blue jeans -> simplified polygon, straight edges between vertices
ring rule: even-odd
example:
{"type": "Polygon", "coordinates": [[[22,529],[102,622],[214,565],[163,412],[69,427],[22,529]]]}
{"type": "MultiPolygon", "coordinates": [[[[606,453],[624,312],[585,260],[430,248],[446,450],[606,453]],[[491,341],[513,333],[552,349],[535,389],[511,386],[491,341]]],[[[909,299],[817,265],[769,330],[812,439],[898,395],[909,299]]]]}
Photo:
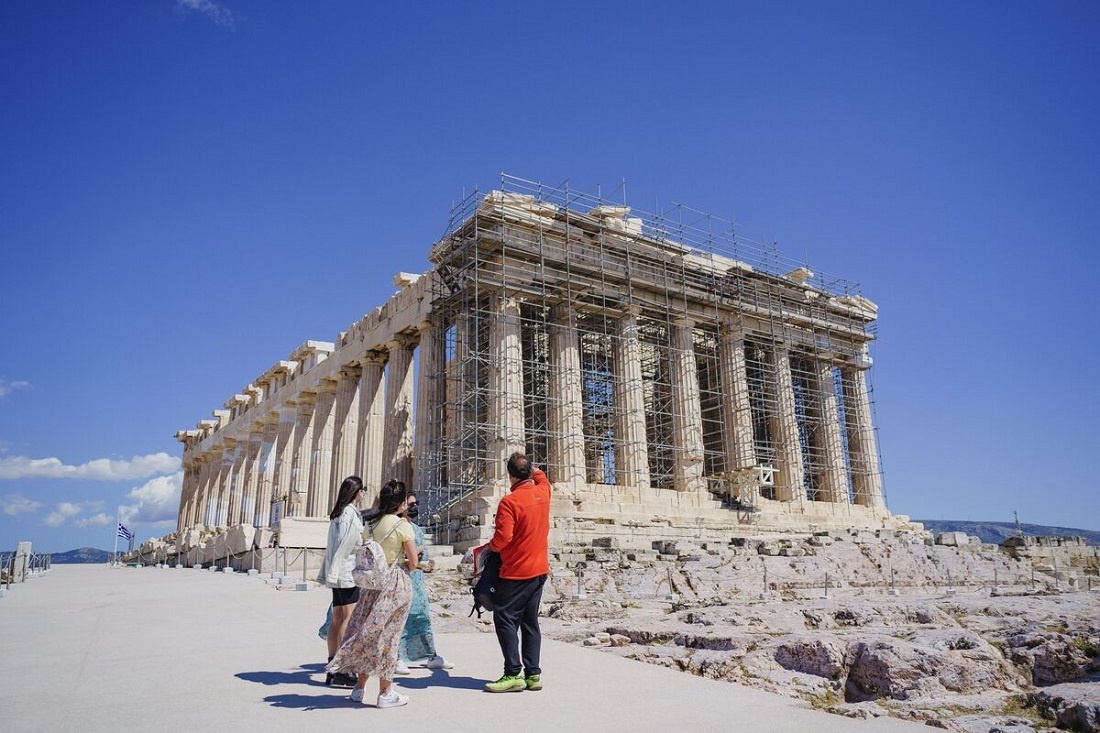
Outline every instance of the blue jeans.
{"type": "Polygon", "coordinates": [[[547,576],[544,575],[524,580],[499,579],[496,587],[493,616],[496,635],[504,657],[504,675],[517,676],[523,671],[528,675],[542,674],[540,666],[541,636],[538,615],[542,592],[547,576]],[[520,634],[522,638],[522,655],[521,653],[520,634]]]}

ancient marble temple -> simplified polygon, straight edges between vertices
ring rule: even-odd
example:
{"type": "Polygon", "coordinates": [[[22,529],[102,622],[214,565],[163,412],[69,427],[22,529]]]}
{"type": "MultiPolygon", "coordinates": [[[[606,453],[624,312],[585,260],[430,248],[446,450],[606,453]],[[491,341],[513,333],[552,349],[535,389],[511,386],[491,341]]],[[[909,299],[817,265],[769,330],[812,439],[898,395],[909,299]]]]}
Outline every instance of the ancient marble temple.
{"type": "Polygon", "coordinates": [[[629,207],[507,178],[502,190],[473,195],[454,209],[451,231],[431,248],[425,273],[396,275],[397,293],[331,341],[308,341],[261,373],[193,429],[180,431],[185,475],[179,514],[179,549],[235,527],[270,529],[272,541],[290,547],[323,546],[327,517],[341,479],[355,473],[374,489],[394,477],[419,490],[437,541],[468,547],[490,535],[496,501],[506,489],[505,459],[514,451],[526,451],[544,468],[557,489],[552,541],[562,543],[612,535],[627,543],[683,536],[727,539],[734,534],[891,526],[899,521],[885,507],[868,379],[877,307],[842,280],[825,281],[805,267],[785,266],[775,250],[738,238],[727,223],[681,208],[669,216],[633,215],[629,207]]]}

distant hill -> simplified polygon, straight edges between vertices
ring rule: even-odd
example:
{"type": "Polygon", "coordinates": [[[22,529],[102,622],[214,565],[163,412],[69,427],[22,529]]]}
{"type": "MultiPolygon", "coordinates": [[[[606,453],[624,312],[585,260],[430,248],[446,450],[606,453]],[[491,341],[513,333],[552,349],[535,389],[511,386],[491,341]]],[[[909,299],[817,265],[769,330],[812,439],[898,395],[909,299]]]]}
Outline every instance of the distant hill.
{"type": "Polygon", "coordinates": [[[106,563],[110,560],[111,553],[98,549],[85,547],[60,553],[50,553],[51,563],[64,564],[87,564],[106,563]]]}
{"type": "MultiPolygon", "coordinates": [[[[979,537],[984,543],[1000,544],[1007,538],[1018,535],[1016,524],[1009,522],[982,522],[947,520],[917,520],[928,530],[936,533],[956,531],[979,537]]],[[[1073,528],[1055,527],[1021,523],[1020,528],[1024,535],[1061,537],[1074,536],[1083,537],[1089,545],[1100,545],[1100,532],[1073,528]]]]}

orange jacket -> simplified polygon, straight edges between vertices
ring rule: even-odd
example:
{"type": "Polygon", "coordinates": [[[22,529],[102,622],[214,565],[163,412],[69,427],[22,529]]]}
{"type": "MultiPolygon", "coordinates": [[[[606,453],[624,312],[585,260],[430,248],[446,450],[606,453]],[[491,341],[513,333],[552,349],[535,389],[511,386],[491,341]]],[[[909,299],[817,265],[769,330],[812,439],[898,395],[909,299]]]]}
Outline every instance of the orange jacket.
{"type": "Polygon", "coordinates": [[[532,478],[513,484],[509,494],[502,498],[498,507],[495,520],[495,532],[489,544],[490,549],[499,552],[501,556],[500,578],[513,580],[523,580],[549,574],[548,545],[548,536],[550,528],[550,509],[551,485],[542,469],[533,469],[532,478]]]}

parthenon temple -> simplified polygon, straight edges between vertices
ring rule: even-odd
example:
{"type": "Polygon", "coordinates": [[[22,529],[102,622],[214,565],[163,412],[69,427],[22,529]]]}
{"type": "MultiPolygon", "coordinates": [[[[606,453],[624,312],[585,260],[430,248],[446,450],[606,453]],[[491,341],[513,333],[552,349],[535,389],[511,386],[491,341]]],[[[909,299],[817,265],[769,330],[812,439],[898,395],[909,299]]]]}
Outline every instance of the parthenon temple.
{"type": "Polygon", "coordinates": [[[416,488],[437,541],[464,549],[490,537],[496,503],[508,487],[504,461],[516,450],[529,453],[556,486],[551,544],[614,536],[626,542],[682,537],[726,538],[752,533],[893,527],[906,520],[888,513],[881,477],[869,377],[877,307],[848,282],[823,277],[779,256],[775,248],[741,238],[730,223],[678,205],[665,214],[643,214],[596,196],[503,176],[500,190],[473,193],[453,208],[447,234],[430,248],[426,272],[395,276],[396,293],[330,342],[309,340],[259,375],[194,428],[175,434],[184,446],[184,477],[178,523],[181,551],[205,536],[243,526],[287,547],[324,547],[327,516],[342,478],[358,474],[373,490],[392,477],[416,488]]]}

